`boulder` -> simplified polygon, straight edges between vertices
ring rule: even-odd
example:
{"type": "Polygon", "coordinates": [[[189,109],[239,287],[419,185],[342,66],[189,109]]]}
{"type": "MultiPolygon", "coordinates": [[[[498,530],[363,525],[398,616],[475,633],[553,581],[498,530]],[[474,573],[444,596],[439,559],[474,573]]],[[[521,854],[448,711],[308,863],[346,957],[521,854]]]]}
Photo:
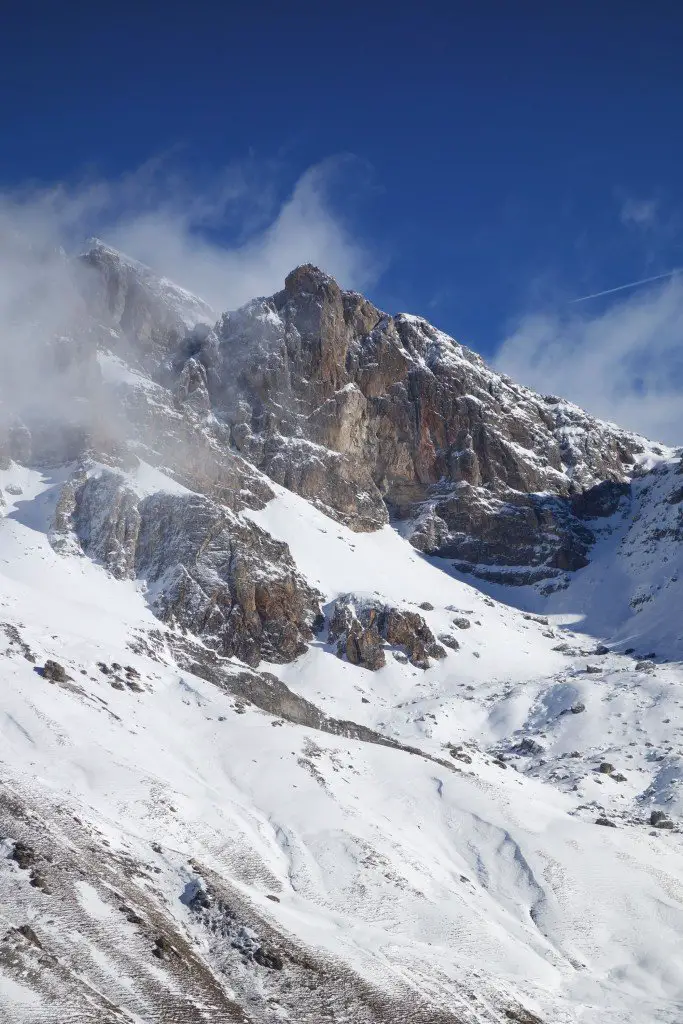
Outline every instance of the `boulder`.
{"type": "Polygon", "coordinates": [[[674,828],[674,824],[668,817],[664,811],[658,809],[652,811],[650,817],[650,824],[657,828],[670,830],[674,828]]]}
{"type": "Polygon", "coordinates": [[[445,658],[446,652],[436,639],[422,616],[415,612],[356,598],[351,594],[337,599],[330,621],[329,642],[337,644],[337,653],[351,662],[373,670],[380,668],[385,664],[384,643],[399,648],[402,655],[408,658],[413,665],[425,669],[429,667],[429,658],[445,658]]]}
{"type": "Polygon", "coordinates": [[[65,682],[69,679],[66,671],[62,665],[52,659],[48,659],[45,663],[42,669],[42,676],[49,681],[57,683],[65,682]]]}

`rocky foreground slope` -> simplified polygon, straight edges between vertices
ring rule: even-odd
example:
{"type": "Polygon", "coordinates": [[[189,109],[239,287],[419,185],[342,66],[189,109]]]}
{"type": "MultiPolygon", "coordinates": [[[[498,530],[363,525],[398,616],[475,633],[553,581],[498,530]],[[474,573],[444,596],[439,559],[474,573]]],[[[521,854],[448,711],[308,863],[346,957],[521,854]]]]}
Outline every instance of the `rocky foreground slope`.
{"type": "Polygon", "coordinates": [[[678,1021],[683,1013],[683,916],[680,579],[683,484],[681,454],[594,419],[562,399],[521,388],[420,318],[383,313],[312,266],[293,270],[280,293],[223,314],[99,242],[76,261],[63,260],[77,300],[59,331],[36,317],[34,360],[46,382],[44,390],[20,386],[27,365],[9,353],[0,434],[0,628],[5,638],[1,691],[0,872],[4,933],[0,938],[0,1006],[9,1024],[202,1021],[444,1024],[678,1021]]]}

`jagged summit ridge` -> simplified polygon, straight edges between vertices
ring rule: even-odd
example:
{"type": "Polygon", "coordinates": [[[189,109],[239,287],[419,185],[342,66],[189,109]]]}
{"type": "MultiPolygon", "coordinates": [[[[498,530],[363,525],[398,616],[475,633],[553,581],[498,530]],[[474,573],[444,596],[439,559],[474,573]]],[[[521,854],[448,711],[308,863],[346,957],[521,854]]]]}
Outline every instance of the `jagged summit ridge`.
{"type": "Polygon", "coordinates": [[[471,566],[505,563],[550,573],[584,565],[591,530],[580,522],[574,497],[605,481],[620,484],[630,477],[644,440],[590,416],[572,404],[550,396],[542,397],[490,369],[481,358],[417,316],[385,314],[358,293],[342,291],[331,277],[307,264],[288,275],[284,290],[223,315],[204,341],[193,346],[191,357],[205,365],[213,412],[230,425],[232,444],[264,472],[357,529],[376,529],[392,515],[421,550],[454,558],[471,566]]]}
{"type": "MultiPolygon", "coordinates": [[[[357,292],[344,291],[330,275],[307,263],[289,272],[282,290],[217,317],[204,302],[99,240],[93,240],[79,259],[88,269],[87,301],[100,345],[111,348],[173,394],[176,408],[207,436],[223,462],[238,457],[356,530],[374,530],[391,519],[420,551],[450,558],[462,569],[495,579],[503,566],[509,582],[527,582],[574,570],[586,564],[595,536],[590,520],[596,508],[610,514],[649,446],[643,438],[593,418],[568,401],[535,393],[491,369],[479,356],[422,319],[405,313],[388,315],[357,292]]],[[[147,407],[147,423],[161,419],[147,407]]]]}

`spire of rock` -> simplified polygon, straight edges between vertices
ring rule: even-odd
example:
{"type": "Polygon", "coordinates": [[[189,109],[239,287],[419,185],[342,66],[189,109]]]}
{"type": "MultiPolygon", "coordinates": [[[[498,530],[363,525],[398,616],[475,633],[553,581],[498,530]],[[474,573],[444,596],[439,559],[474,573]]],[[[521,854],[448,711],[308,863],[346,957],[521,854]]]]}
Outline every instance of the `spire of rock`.
{"type": "Polygon", "coordinates": [[[315,294],[324,287],[341,295],[341,291],[336,281],[322,270],[311,264],[303,264],[293,269],[287,276],[285,280],[285,291],[288,298],[303,294],[315,294]]]}

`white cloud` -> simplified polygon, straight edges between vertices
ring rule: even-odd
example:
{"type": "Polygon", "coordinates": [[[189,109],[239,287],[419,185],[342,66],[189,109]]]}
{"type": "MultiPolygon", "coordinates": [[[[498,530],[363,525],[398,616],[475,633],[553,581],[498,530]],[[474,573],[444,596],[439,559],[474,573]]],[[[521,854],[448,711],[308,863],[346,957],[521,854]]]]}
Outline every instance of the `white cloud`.
{"type": "Polygon", "coordinates": [[[347,288],[363,289],[374,278],[375,267],[367,249],[353,237],[329,202],[328,183],[339,170],[339,161],[331,160],[310,169],[300,178],[289,197],[266,226],[249,234],[234,245],[221,245],[207,229],[225,215],[226,206],[234,215],[236,206],[252,207],[255,198],[246,184],[213,205],[209,198],[187,205],[179,195],[151,209],[124,214],[103,229],[107,241],[203,297],[217,310],[236,307],[257,295],[271,294],[281,288],[286,274],[298,264],[310,262],[320,266],[347,288]]]}
{"type": "Polygon", "coordinates": [[[626,300],[615,303],[606,311],[594,317],[573,312],[567,316],[540,314],[526,316],[498,350],[494,361],[498,369],[543,393],[552,393],[566,397],[598,416],[670,444],[683,444],[683,285],[677,276],[664,286],[650,289],[626,300]]]}
{"type": "Polygon", "coordinates": [[[278,209],[273,167],[250,165],[232,168],[195,191],[183,179],[169,171],[167,160],[154,161],[118,181],[93,180],[77,185],[0,192],[0,356],[3,368],[0,384],[0,417],[34,408],[56,411],[57,406],[72,414],[70,378],[80,370],[49,365],[45,350],[51,339],[84,337],[88,319],[67,252],[77,251],[89,235],[95,234],[206,299],[218,312],[238,305],[257,295],[270,294],[282,288],[286,274],[301,262],[316,262],[347,287],[364,288],[372,278],[375,267],[365,247],[352,237],[330,198],[332,186],[349,178],[348,158],[337,158],[307,170],[278,209]]]}
{"type": "Polygon", "coordinates": [[[0,380],[0,422],[5,417],[9,405],[14,411],[28,407],[53,408],[62,395],[69,390],[64,372],[51,362],[48,355],[50,340],[72,333],[83,321],[83,304],[66,259],[60,249],[61,232],[54,218],[43,213],[43,201],[36,202],[28,198],[9,200],[0,196],[0,359],[3,365],[0,380]]]}
{"type": "Polygon", "coordinates": [[[153,161],[131,174],[115,181],[89,181],[77,187],[58,185],[48,189],[0,194],[0,223],[12,224],[15,233],[42,244],[72,248],[93,233],[207,300],[217,310],[232,308],[257,295],[269,294],[281,289],[286,274],[298,264],[311,261],[337,278],[344,287],[362,289],[374,279],[377,268],[367,248],[351,233],[330,198],[332,185],[347,174],[354,158],[336,156],[309,169],[301,176],[284,202],[276,208],[274,170],[266,165],[236,165],[195,189],[162,159],[153,161]]]}
{"type": "Polygon", "coordinates": [[[627,197],[623,202],[621,208],[620,215],[622,223],[643,228],[651,227],[656,223],[658,210],[658,202],[654,199],[639,200],[632,197],[627,197]]]}

